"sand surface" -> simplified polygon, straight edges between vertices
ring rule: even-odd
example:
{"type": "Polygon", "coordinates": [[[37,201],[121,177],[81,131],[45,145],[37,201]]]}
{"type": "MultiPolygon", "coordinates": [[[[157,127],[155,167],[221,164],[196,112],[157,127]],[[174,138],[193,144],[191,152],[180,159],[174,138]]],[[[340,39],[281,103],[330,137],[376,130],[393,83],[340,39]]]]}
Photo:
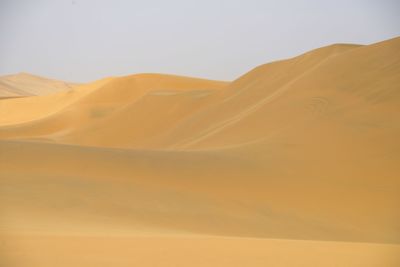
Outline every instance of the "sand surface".
{"type": "Polygon", "coordinates": [[[231,82],[224,82],[161,74],[139,74],[122,77],[113,77],[40,96],[0,99],[0,266],[191,266],[400,266],[400,37],[367,46],[340,44],[320,48],[294,58],[262,65],[231,82]]]}
{"type": "Polygon", "coordinates": [[[2,76],[0,78],[0,98],[10,98],[31,96],[40,95],[45,95],[61,91],[71,90],[71,89],[79,84],[55,80],[42,77],[26,73],[20,73],[18,74],[2,76]]]}

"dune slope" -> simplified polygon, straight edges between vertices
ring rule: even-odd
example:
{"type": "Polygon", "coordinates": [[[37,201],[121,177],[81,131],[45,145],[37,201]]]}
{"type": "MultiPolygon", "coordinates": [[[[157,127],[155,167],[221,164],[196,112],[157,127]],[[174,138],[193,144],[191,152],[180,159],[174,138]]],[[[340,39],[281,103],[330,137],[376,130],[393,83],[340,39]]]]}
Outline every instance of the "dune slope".
{"type": "Polygon", "coordinates": [[[332,266],[397,266],[400,262],[400,123],[400,37],[367,46],[340,44],[320,48],[294,58],[259,66],[231,83],[160,74],[144,74],[109,78],[50,95],[0,100],[0,233],[3,243],[0,252],[8,266],[69,266],[74,265],[97,266],[157,266],[166,262],[172,266],[332,266]],[[58,258],[69,258],[59,263],[58,258]],[[49,254],[39,254],[44,249],[49,254]],[[72,256],[64,251],[73,251],[72,256]]]}

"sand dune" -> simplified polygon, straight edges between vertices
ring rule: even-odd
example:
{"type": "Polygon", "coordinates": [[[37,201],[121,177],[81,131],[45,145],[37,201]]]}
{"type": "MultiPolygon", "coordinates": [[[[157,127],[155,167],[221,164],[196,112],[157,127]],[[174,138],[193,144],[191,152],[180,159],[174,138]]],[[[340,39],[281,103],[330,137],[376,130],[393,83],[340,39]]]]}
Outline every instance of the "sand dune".
{"type": "Polygon", "coordinates": [[[1,210],[0,231],[3,243],[0,252],[8,266],[251,266],[398,266],[400,262],[400,129],[398,119],[400,112],[400,37],[367,46],[340,44],[320,48],[294,58],[259,66],[231,83],[160,74],[144,74],[108,78],[53,94],[0,101],[0,206],[1,210]]]}
{"type": "Polygon", "coordinates": [[[0,77],[0,98],[8,98],[30,96],[41,95],[45,95],[56,92],[70,90],[78,84],[73,83],[69,83],[46,78],[26,73],[18,73],[20,74],[9,75],[0,77]]]}

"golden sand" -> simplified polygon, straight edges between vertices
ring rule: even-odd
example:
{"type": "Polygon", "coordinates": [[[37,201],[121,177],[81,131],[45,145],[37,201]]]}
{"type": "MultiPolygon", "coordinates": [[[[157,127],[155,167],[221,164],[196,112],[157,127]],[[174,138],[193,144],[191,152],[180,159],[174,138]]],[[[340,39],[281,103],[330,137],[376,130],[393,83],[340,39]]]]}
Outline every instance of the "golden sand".
{"type": "Polygon", "coordinates": [[[0,100],[0,262],[7,266],[308,266],[400,266],[400,37],[368,46],[338,44],[317,49],[297,57],[260,66],[232,82],[223,82],[160,74],[140,74],[123,77],[113,77],[44,95],[0,100]]]}
{"type": "Polygon", "coordinates": [[[40,95],[44,95],[61,91],[70,90],[79,84],[60,81],[46,78],[26,73],[20,73],[13,75],[8,75],[0,77],[0,98],[7,98],[22,97],[40,95]]]}

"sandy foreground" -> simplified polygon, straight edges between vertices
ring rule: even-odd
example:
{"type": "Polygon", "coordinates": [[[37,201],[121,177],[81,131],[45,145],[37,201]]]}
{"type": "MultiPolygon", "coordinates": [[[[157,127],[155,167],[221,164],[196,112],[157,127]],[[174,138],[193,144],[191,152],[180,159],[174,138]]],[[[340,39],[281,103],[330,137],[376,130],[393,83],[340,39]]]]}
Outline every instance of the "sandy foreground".
{"type": "Polygon", "coordinates": [[[98,236],[90,236],[25,235],[21,236],[9,236],[6,242],[4,242],[2,252],[5,253],[4,266],[86,266],[90,267],[113,266],[361,266],[398,266],[399,260],[400,247],[395,245],[310,241],[274,239],[259,239],[208,237],[176,237],[138,236],[134,237],[98,236]]]}
{"type": "MultiPolygon", "coordinates": [[[[322,266],[400,266],[400,39],[396,38],[367,46],[341,44],[320,48],[294,58],[262,65],[231,82],[216,81],[161,74],[140,74],[123,77],[112,77],[82,85],[75,85],[65,90],[56,87],[53,93],[0,100],[0,266],[322,266]]],[[[18,84],[32,84],[32,76],[19,75],[18,84]]],[[[15,87],[8,86],[5,91],[11,96],[15,87]]],[[[46,82],[46,91],[52,85],[46,82]]]]}

